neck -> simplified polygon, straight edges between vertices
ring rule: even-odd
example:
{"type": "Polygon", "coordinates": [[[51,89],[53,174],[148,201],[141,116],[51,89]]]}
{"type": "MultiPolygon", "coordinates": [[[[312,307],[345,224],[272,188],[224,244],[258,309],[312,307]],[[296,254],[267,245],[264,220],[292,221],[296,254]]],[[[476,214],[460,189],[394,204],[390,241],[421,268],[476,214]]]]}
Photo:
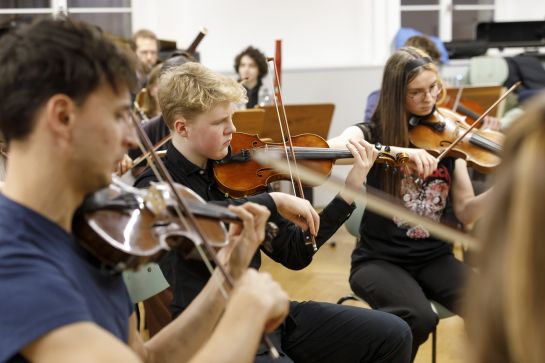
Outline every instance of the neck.
{"type": "Polygon", "coordinates": [[[208,158],[197,153],[192,149],[187,139],[183,138],[176,134],[174,134],[172,139],[172,143],[176,150],[182,154],[187,160],[205,170],[208,160],[208,158]]]}
{"type": "Polygon", "coordinates": [[[244,81],[244,84],[246,88],[250,90],[254,89],[257,85],[258,84],[258,80],[256,79],[252,80],[248,80],[244,81]]]}
{"type": "Polygon", "coordinates": [[[19,145],[12,143],[10,150],[6,181],[3,192],[10,199],[42,215],[61,226],[61,227],[70,233],[73,214],[83,199],[85,193],[76,189],[68,172],[70,168],[54,155],[36,146],[24,147],[29,145],[19,145]]]}

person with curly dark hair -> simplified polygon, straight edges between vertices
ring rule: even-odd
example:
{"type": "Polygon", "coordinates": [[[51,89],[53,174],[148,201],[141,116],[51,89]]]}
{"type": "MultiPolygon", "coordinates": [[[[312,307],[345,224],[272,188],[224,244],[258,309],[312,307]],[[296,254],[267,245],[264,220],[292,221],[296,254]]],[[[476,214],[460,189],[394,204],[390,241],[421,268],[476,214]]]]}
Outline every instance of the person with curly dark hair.
{"type": "Polygon", "coordinates": [[[270,95],[268,99],[259,99],[260,89],[262,95],[269,95],[268,90],[263,86],[262,79],[267,75],[268,71],[266,57],[259,49],[249,46],[235,57],[234,68],[247,92],[248,101],[246,104],[246,108],[252,108],[261,103],[265,104],[270,103],[270,95]]]}

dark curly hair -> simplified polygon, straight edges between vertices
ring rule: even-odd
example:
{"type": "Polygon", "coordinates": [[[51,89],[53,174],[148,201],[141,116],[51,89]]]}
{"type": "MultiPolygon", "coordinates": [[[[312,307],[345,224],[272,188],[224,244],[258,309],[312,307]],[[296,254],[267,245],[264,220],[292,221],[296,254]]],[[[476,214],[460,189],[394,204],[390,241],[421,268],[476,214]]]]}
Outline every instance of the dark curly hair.
{"type": "Polygon", "coordinates": [[[65,94],[81,105],[92,92],[104,81],[116,92],[120,92],[124,87],[134,89],[136,82],[134,63],[128,52],[113,43],[95,27],[78,21],[67,19],[54,20],[49,18],[43,18],[9,33],[0,39],[0,94],[2,98],[0,105],[0,128],[7,142],[13,139],[22,139],[31,132],[36,111],[52,96],[58,93],[65,94]]]}
{"type": "Polygon", "coordinates": [[[259,49],[249,46],[235,57],[234,68],[236,73],[238,74],[238,71],[242,57],[246,55],[253,59],[256,64],[258,68],[258,78],[261,79],[266,76],[268,72],[268,68],[267,64],[266,57],[259,49]]]}

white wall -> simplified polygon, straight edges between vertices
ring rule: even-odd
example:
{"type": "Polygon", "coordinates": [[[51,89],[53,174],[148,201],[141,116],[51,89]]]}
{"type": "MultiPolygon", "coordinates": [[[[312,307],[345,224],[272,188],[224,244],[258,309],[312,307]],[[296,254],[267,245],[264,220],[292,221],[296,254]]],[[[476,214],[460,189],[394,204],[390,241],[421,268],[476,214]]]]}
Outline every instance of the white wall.
{"type": "Polygon", "coordinates": [[[389,53],[389,46],[399,23],[396,9],[399,7],[396,1],[370,0],[281,0],[272,1],[238,0],[229,1],[217,0],[190,1],[186,0],[133,0],[133,29],[149,28],[156,32],[160,38],[176,40],[181,48],[188,46],[201,26],[208,27],[209,33],[199,48],[202,62],[211,68],[220,71],[230,70],[235,55],[250,44],[259,48],[269,55],[273,55],[275,39],[283,39],[283,68],[301,68],[350,67],[374,64],[382,64],[389,53]]]}

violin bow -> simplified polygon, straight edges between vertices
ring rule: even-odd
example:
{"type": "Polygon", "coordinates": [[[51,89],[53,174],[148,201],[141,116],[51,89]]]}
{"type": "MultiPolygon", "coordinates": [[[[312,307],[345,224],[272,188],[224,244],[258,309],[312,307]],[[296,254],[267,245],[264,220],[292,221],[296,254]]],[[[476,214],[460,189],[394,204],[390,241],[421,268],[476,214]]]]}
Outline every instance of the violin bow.
{"type": "MultiPolygon", "coordinates": [[[[270,63],[274,63],[274,77],[276,86],[274,100],[275,108],[277,113],[280,130],[287,162],[289,167],[287,173],[289,174],[294,195],[304,199],[304,194],[302,184],[299,177],[297,161],[296,162],[295,150],[292,141],[286,111],[284,105],[282,92],[280,84],[280,78],[278,70],[276,66],[275,58],[267,58],[267,64],[270,71],[270,63]],[[293,168],[295,171],[295,177],[292,168],[291,163],[293,163],[293,168]]],[[[312,246],[314,253],[318,250],[315,238],[315,236],[309,234],[307,244],[312,246]]]]}
{"type": "Polygon", "coordinates": [[[456,97],[451,110],[454,112],[457,112],[458,107],[460,103],[462,94],[464,89],[464,86],[462,85],[461,84],[457,92],[456,97]]]}
{"type": "MultiPolygon", "coordinates": [[[[151,152],[147,151],[142,153],[143,154],[132,161],[131,166],[126,170],[129,171],[148,158],[151,152]]],[[[145,114],[136,100],[135,100],[133,104],[133,108],[135,109],[139,116],[142,121],[149,121],[149,118],[145,114]]],[[[153,146],[153,150],[157,152],[160,147],[173,138],[171,133],[163,138],[156,144],[153,146]]]]}
{"type": "MultiPolygon", "coordinates": [[[[365,192],[345,185],[344,181],[337,177],[331,176],[324,181],[324,176],[304,166],[300,166],[298,172],[301,179],[309,183],[318,183],[331,189],[340,190],[344,192],[356,201],[366,205],[369,210],[388,218],[398,217],[414,225],[419,225],[427,229],[432,234],[452,244],[461,243],[465,246],[472,249],[478,249],[479,243],[475,238],[452,228],[412,212],[402,205],[394,198],[390,195],[377,189],[367,186],[365,192]]],[[[286,161],[281,159],[278,155],[272,155],[260,150],[256,152],[254,156],[260,163],[268,165],[282,172],[286,173],[289,169],[286,161]]]]}
{"type": "Polygon", "coordinates": [[[495,107],[503,100],[522,83],[519,81],[513,85],[497,100],[471,125],[468,129],[448,146],[437,158],[438,162],[454,147],[470,132],[491,112],[494,107],[495,107]]]}
{"type": "MultiPolygon", "coordinates": [[[[128,171],[132,169],[137,165],[148,158],[151,152],[147,151],[145,153],[138,157],[134,160],[133,161],[131,165],[127,170],[128,171]]],[[[157,152],[159,148],[165,144],[167,142],[171,140],[172,136],[173,135],[169,134],[162,139],[156,144],[152,147],[155,152],[157,152]]]]}
{"type": "MultiPolygon", "coordinates": [[[[131,112],[131,119],[140,139],[139,146],[149,153],[148,157],[152,168],[155,174],[159,180],[165,182],[168,186],[172,195],[176,201],[174,208],[179,219],[186,228],[195,232],[195,236],[197,239],[195,246],[201,257],[213,276],[214,269],[201,247],[201,244],[206,250],[230,289],[234,289],[235,283],[233,278],[221,263],[217,255],[210,244],[206,239],[194,216],[174,185],[174,181],[162,161],[154,150],[151,141],[143,129],[134,112],[131,112]]],[[[274,359],[279,358],[279,352],[268,336],[264,334],[263,341],[274,359]]],[[[228,295],[223,288],[221,281],[218,281],[218,287],[227,299],[228,295]]]]}

